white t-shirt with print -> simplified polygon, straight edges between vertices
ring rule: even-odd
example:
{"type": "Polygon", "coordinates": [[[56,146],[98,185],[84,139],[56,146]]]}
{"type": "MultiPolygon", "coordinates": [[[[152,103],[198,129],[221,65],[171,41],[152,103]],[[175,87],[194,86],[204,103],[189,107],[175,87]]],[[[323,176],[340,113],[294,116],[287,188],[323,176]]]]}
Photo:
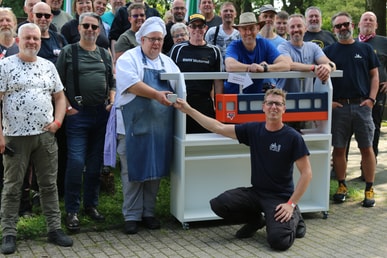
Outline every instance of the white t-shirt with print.
{"type": "Polygon", "coordinates": [[[23,62],[16,54],[0,61],[0,92],[4,93],[3,102],[2,118],[3,132],[5,136],[17,136],[36,135],[46,132],[42,129],[54,120],[54,108],[52,102],[52,94],[63,90],[63,86],[54,64],[51,62],[40,57],[37,57],[37,61],[33,62],[23,62]]]}

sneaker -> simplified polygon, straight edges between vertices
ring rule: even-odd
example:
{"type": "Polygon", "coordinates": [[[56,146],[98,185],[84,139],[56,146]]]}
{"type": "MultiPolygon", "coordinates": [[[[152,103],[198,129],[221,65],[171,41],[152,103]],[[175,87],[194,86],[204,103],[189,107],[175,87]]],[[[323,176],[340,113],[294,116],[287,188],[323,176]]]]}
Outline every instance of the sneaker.
{"type": "Polygon", "coordinates": [[[57,229],[57,230],[49,232],[48,235],[48,242],[55,244],[59,246],[68,247],[73,245],[73,240],[68,236],[64,233],[62,229],[57,229]]]}
{"type": "Polygon", "coordinates": [[[161,224],[159,220],[154,217],[143,217],[142,220],[143,224],[149,229],[159,229],[161,226],[161,224]]]}
{"type": "Polygon", "coordinates": [[[362,204],[363,207],[373,207],[375,206],[374,193],[372,186],[371,189],[369,191],[365,191],[365,197],[362,204]]]}
{"type": "Polygon", "coordinates": [[[342,203],[346,200],[347,192],[348,191],[346,186],[344,184],[340,183],[338,188],[336,192],[333,196],[333,200],[337,203],[342,203]]]}
{"type": "Polygon", "coordinates": [[[15,252],[16,250],[16,236],[11,235],[7,235],[3,237],[2,241],[1,252],[4,254],[11,254],[15,252]]]}
{"type": "Polygon", "coordinates": [[[242,227],[237,231],[235,236],[239,239],[248,238],[252,237],[255,233],[258,230],[262,228],[266,225],[265,219],[264,219],[262,215],[257,222],[253,223],[248,223],[242,227]]]}

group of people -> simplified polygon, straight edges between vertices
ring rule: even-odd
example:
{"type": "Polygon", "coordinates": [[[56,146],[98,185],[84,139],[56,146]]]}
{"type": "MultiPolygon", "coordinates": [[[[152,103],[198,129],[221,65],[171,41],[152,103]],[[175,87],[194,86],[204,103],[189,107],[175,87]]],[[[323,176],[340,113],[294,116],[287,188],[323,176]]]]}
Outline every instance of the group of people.
{"type": "Polygon", "coordinates": [[[336,69],[343,70],[343,78],[332,78],[333,90],[332,128],[333,164],[339,186],[333,197],[335,202],[344,202],[347,194],[346,173],[346,151],[351,137],[354,133],[362,156],[361,165],[366,185],[363,207],[373,207],[375,203],[373,190],[379,134],[386,95],[387,38],[376,35],[377,17],[371,12],[364,13],[359,23],[359,38],[353,39],[354,24],[350,15],[345,12],[336,13],[331,20],[334,34],[321,29],[321,10],[317,7],[309,7],[304,15],[279,12],[271,5],[261,6],[258,17],[254,12],[241,13],[238,25],[234,22],[237,16],[236,9],[232,1],[221,4],[219,16],[215,14],[215,3],[211,0],[199,0],[200,13],[187,15],[185,0],[173,0],[171,10],[172,19],[166,24],[158,11],[140,0],[125,4],[124,0],[111,1],[112,11],[106,12],[107,0],[74,0],[73,5],[74,19],[61,10],[62,1],[25,0],[25,10],[29,18],[17,31],[16,17],[9,8],[0,8],[0,93],[2,100],[0,151],[3,155],[4,179],[1,202],[2,253],[8,254],[16,251],[16,226],[24,178],[31,164],[35,175],[43,213],[47,218],[48,240],[60,246],[70,246],[74,243],[61,228],[58,188],[62,184],[65,204],[65,227],[75,233],[81,228],[79,216],[82,205],[85,214],[95,221],[102,221],[106,218],[98,210],[100,176],[103,165],[115,167],[118,153],[123,191],[122,213],[125,221],[124,230],[125,234],[137,234],[140,224],[149,229],[157,229],[162,226],[155,213],[156,200],[161,178],[169,175],[173,153],[174,107],[187,114],[187,133],[213,132],[235,139],[251,147],[251,186],[229,190],[210,200],[211,209],[221,218],[240,223],[247,223],[235,233],[237,238],[251,237],[258,230],[266,226],[267,240],[272,249],[283,250],[290,248],[295,239],[305,236],[306,228],[298,204],[312,177],[309,152],[300,133],[281,120],[286,108],[286,92],[313,92],[313,79],[301,81],[294,79],[254,79],[252,84],[242,87],[224,80],[186,81],[186,95],[174,101],[166,97],[176,92],[176,81],[160,80],[160,73],[195,72],[236,72],[259,73],[282,71],[294,71],[313,72],[320,81],[329,81],[330,73],[336,69]],[[266,118],[265,122],[234,125],[220,123],[215,119],[214,100],[219,93],[266,93],[262,106],[266,118]],[[294,163],[300,172],[300,178],[295,187],[292,179],[294,163]]]}

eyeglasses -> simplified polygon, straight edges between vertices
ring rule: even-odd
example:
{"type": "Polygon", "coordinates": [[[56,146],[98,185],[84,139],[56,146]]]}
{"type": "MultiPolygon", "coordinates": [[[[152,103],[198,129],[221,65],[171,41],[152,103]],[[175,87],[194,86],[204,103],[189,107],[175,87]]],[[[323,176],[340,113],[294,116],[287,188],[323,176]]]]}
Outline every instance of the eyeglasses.
{"type": "Polygon", "coordinates": [[[155,43],[157,41],[161,43],[162,43],[164,39],[162,38],[155,38],[144,36],[144,38],[147,38],[151,43],[155,43]]]}
{"type": "Polygon", "coordinates": [[[184,37],[188,34],[186,33],[182,33],[180,34],[176,34],[172,37],[175,38],[184,37]]]}
{"type": "Polygon", "coordinates": [[[349,27],[351,23],[349,22],[345,22],[343,23],[342,23],[334,25],[334,28],[339,29],[341,29],[342,26],[345,26],[343,27],[348,28],[349,27]]]}
{"type": "Polygon", "coordinates": [[[83,28],[87,30],[91,25],[92,30],[96,30],[100,27],[97,25],[86,23],[82,23],[84,24],[81,24],[83,28]]]}
{"type": "Polygon", "coordinates": [[[278,107],[281,107],[285,105],[283,102],[269,101],[264,103],[266,104],[266,105],[270,107],[272,107],[274,105],[278,107]]]}
{"type": "Polygon", "coordinates": [[[40,19],[41,18],[44,16],[45,19],[49,19],[51,16],[51,14],[43,13],[35,13],[36,17],[40,19]]]}
{"type": "Polygon", "coordinates": [[[190,24],[189,26],[190,28],[195,30],[196,29],[203,29],[207,26],[204,24],[197,25],[195,24],[190,24]]]}
{"type": "Polygon", "coordinates": [[[135,14],[130,16],[133,17],[135,19],[137,19],[139,17],[145,17],[145,14],[135,14]]]}

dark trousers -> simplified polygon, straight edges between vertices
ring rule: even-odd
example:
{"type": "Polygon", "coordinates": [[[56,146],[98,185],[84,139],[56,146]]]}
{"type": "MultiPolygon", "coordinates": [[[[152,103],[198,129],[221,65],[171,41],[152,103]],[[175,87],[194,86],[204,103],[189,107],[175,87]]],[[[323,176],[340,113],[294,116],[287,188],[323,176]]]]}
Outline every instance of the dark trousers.
{"type": "Polygon", "coordinates": [[[241,187],[236,189],[228,190],[210,201],[211,208],[217,215],[229,221],[241,223],[253,223],[260,219],[262,212],[265,214],[267,238],[267,240],[271,248],[278,250],[286,250],[291,247],[295,239],[297,226],[302,217],[298,207],[296,208],[290,221],[282,223],[274,220],[275,209],[277,205],[288,201],[289,198],[277,197],[272,194],[266,194],[258,193],[251,187],[241,187]]]}

